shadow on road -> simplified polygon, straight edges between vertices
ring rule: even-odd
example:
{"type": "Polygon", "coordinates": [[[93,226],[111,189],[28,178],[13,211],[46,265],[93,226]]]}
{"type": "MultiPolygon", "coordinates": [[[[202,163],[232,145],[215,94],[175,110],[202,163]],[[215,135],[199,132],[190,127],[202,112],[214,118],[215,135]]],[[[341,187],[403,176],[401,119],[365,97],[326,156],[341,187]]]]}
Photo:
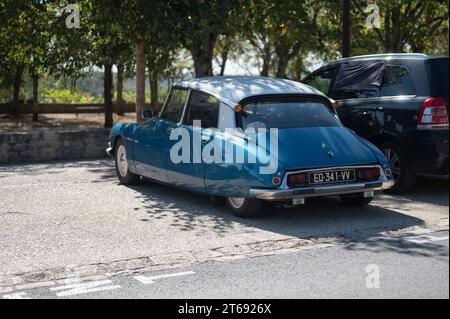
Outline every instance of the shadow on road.
{"type": "MultiPolygon", "coordinates": [[[[350,208],[342,205],[338,198],[326,198],[310,199],[304,206],[288,209],[281,209],[269,204],[258,218],[250,219],[243,219],[235,217],[225,207],[211,204],[209,197],[149,182],[144,183],[130,187],[138,193],[137,197],[142,205],[135,210],[145,209],[146,217],[139,220],[151,224],[153,220],[167,219],[171,221],[171,226],[183,231],[193,231],[200,232],[213,229],[219,236],[232,230],[236,223],[245,225],[248,234],[258,230],[262,230],[302,239],[312,239],[332,237],[338,237],[342,243],[346,243],[346,249],[353,250],[370,250],[374,252],[390,251],[413,255],[430,256],[437,253],[444,256],[448,253],[446,248],[437,243],[430,243],[422,245],[416,245],[407,241],[381,237],[383,232],[393,231],[425,224],[422,219],[411,216],[374,204],[364,208],[350,208]]],[[[425,195],[413,193],[401,198],[392,198],[395,204],[397,200],[410,202],[408,196],[419,202],[424,195],[426,201],[432,201],[432,196],[436,195],[439,200],[435,203],[443,206],[448,198],[448,192],[443,196],[445,181],[442,185],[434,183],[419,185],[417,192],[422,188],[426,189],[425,195]],[[438,188],[433,190],[427,187],[438,188]]]]}
{"type": "MultiPolygon", "coordinates": [[[[382,200],[363,208],[351,208],[343,206],[338,198],[328,198],[310,199],[306,205],[289,209],[281,209],[269,204],[258,218],[244,219],[234,217],[225,206],[218,206],[210,203],[209,197],[149,182],[145,182],[131,187],[136,193],[139,204],[134,209],[145,214],[137,214],[137,221],[150,224],[156,220],[167,220],[170,226],[182,231],[194,231],[198,234],[214,232],[219,237],[236,232],[236,225],[245,225],[245,233],[250,235],[254,232],[261,230],[302,239],[336,237],[346,244],[347,249],[369,249],[375,252],[389,250],[402,253],[425,255],[429,252],[444,252],[441,245],[433,243],[418,246],[405,241],[380,238],[380,233],[424,225],[424,220],[407,214],[416,203],[431,204],[448,207],[448,177],[420,177],[415,189],[408,193],[400,196],[383,196],[382,200]]],[[[114,164],[111,160],[106,159],[99,161],[65,162],[28,165],[19,168],[3,167],[7,171],[22,174],[34,174],[44,170],[56,173],[64,171],[60,169],[78,167],[87,169],[95,177],[89,182],[98,183],[116,183],[114,164]]]]}

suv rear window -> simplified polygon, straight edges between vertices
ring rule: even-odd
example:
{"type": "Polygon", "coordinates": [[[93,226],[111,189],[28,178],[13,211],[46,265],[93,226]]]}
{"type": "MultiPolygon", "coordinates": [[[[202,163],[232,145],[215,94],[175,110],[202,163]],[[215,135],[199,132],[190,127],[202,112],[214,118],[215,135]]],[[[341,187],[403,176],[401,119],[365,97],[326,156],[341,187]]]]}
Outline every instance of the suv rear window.
{"type": "Polygon", "coordinates": [[[439,97],[449,97],[449,58],[439,58],[437,59],[433,59],[429,60],[427,64],[430,81],[431,89],[432,96],[439,97]]]}

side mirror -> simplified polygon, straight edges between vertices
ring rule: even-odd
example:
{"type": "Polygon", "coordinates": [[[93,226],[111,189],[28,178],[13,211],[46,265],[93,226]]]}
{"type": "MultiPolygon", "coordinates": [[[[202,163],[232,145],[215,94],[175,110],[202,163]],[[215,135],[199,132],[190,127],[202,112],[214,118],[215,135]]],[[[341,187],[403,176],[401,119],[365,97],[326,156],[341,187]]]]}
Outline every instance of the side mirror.
{"type": "Polygon", "coordinates": [[[142,112],[142,118],[145,119],[150,119],[154,117],[154,113],[152,109],[143,109],[142,112]]]}

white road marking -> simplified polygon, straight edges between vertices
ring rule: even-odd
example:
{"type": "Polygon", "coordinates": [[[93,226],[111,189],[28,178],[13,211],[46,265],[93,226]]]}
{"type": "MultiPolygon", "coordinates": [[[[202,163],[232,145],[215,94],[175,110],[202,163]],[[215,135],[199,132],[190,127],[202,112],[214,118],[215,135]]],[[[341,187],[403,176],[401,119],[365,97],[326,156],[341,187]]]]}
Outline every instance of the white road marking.
{"type": "Polygon", "coordinates": [[[182,276],[192,275],[196,273],[192,271],[188,271],[186,272],[182,272],[169,274],[156,276],[147,277],[145,276],[134,276],[133,278],[137,280],[143,284],[150,284],[154,283],[155,280],[173,277],[182,276]]]}
{"type": "Polygon", "coordinates": [[[113,282],[110,280],[105,280],[101,281],[97,281],[85,283],[73,284],[58,287],[50,288],[50,291],[57,291],[66,290],[61,292],[56,293],[56,297],[61,297],[77,295],[95,292],[111,290],[118,289],[122,287],[119,285],[109,285],[113,282]]]}
{"type": "Polygon", "coordinates": [[[417,236],[404,238],[404,240],[414,243],[421,244],[425,243],[441,241],[448,240],[449,238],[449,236],[443,236],[441,237],[437,236],[424,235],[420,236],[417,236]]]}
{"type": "Polygon", "coordinates": [[[3,299],[33,299],[29,297],[26,292],[18,292],[20,293],[15,293],[11,294],[3,295],[3,299]]]}

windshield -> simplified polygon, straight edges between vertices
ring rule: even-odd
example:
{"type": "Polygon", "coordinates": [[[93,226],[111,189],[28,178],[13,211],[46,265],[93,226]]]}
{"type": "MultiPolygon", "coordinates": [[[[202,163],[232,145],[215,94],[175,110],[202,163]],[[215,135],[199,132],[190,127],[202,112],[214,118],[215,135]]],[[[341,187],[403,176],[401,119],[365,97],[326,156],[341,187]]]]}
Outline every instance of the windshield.
{"type": "Polygon", "coordinates": [[[279,128],[277,129],[290,128],[319,127],[336,127],[341,125],[336,116],[327,106],[319,102],[298,102],[284,101],[281,102],[267,101],[246,104],[243,109],[242,116],[242,123],[243,129],[252,128],[256,129],[261,128],[279,128]]]}

